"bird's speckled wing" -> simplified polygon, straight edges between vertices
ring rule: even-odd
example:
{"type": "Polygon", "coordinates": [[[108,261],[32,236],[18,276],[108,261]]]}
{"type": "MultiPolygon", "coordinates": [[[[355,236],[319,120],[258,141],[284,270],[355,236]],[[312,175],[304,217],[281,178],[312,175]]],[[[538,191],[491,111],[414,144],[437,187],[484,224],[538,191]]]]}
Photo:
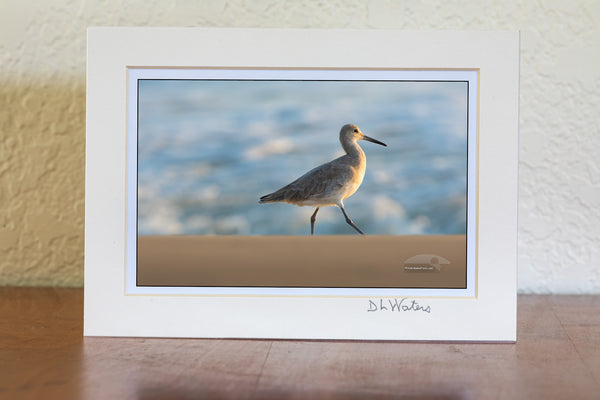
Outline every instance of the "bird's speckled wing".
{"type": "Polygon", "coordinates": [[[353,178],[355,171],[350,162],[345,162],[347,157],[342,155],[342,157],[317,167],[311,170],[291,183],[273,193],[262,197],[260,202],[275,202],[282,201],[296,204],[311,200],[317,200],[331,197],[333,194],[344,190],[345,184],[353,178]]]}

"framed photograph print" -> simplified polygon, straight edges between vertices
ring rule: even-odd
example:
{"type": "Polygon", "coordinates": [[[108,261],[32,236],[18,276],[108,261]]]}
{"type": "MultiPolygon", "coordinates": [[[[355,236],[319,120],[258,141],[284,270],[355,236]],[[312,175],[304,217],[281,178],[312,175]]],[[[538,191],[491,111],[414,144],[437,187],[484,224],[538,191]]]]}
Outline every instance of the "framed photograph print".
{"type": "Polygon", "coordinates": [[[84,334],[91,336],[127,336],[316,339],[516,341],[516,286],[519,34],[514,32],[438,32],[160,28],[90,28],[88,32],[85,303],[84,334]]]}

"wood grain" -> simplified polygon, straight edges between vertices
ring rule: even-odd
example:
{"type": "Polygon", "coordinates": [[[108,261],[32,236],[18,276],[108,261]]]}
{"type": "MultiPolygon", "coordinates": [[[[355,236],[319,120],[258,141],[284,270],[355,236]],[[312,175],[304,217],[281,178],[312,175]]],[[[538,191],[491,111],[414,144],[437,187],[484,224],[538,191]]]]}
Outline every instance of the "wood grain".
{"type": "Polygon", "coordinates": [[[599,399],[600,388],[600,296],[519,296],[518,344],[426,343],[328,341],[225,340],[108,338],[82,338],[83,293],[81,289],[0,288],[0,399],[194,399],[205,398],[240,399],[599,399]]]}

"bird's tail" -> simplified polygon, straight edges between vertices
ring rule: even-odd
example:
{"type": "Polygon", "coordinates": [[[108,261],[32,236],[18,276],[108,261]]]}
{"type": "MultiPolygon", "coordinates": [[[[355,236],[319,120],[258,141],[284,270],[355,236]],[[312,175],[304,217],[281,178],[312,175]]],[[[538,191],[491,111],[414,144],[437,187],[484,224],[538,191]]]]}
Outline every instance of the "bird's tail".
{"type": "Polygon", "coordinates": [[[259,200],[259,204],[261,204],[273,202],[279,202],[283,200],[283,195],[277,192],[276,192],[262,196],[259,200]]]}

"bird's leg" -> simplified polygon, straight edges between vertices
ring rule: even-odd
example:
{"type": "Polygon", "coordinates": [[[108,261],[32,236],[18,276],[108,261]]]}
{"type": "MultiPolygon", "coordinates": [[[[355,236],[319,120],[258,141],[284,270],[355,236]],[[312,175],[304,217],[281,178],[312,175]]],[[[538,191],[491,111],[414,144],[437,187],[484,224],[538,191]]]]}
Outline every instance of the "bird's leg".
{"type": "Polygon", "coordinates": [[[317,212],[319,211],[319,207],[317,207],[315,211],[312,215],[310,220],[311,222],[311,235],[314,235],[314,226],[316,218],[317,212]]]}
{"type": "Polygon", "coordinates": [[[338,206],[341,210],[342,211],[345,218],[346,222],[360,233],[360,234],[365,235],[353,222],[348,216],[342,204],[338,205],[338,206]]]}

